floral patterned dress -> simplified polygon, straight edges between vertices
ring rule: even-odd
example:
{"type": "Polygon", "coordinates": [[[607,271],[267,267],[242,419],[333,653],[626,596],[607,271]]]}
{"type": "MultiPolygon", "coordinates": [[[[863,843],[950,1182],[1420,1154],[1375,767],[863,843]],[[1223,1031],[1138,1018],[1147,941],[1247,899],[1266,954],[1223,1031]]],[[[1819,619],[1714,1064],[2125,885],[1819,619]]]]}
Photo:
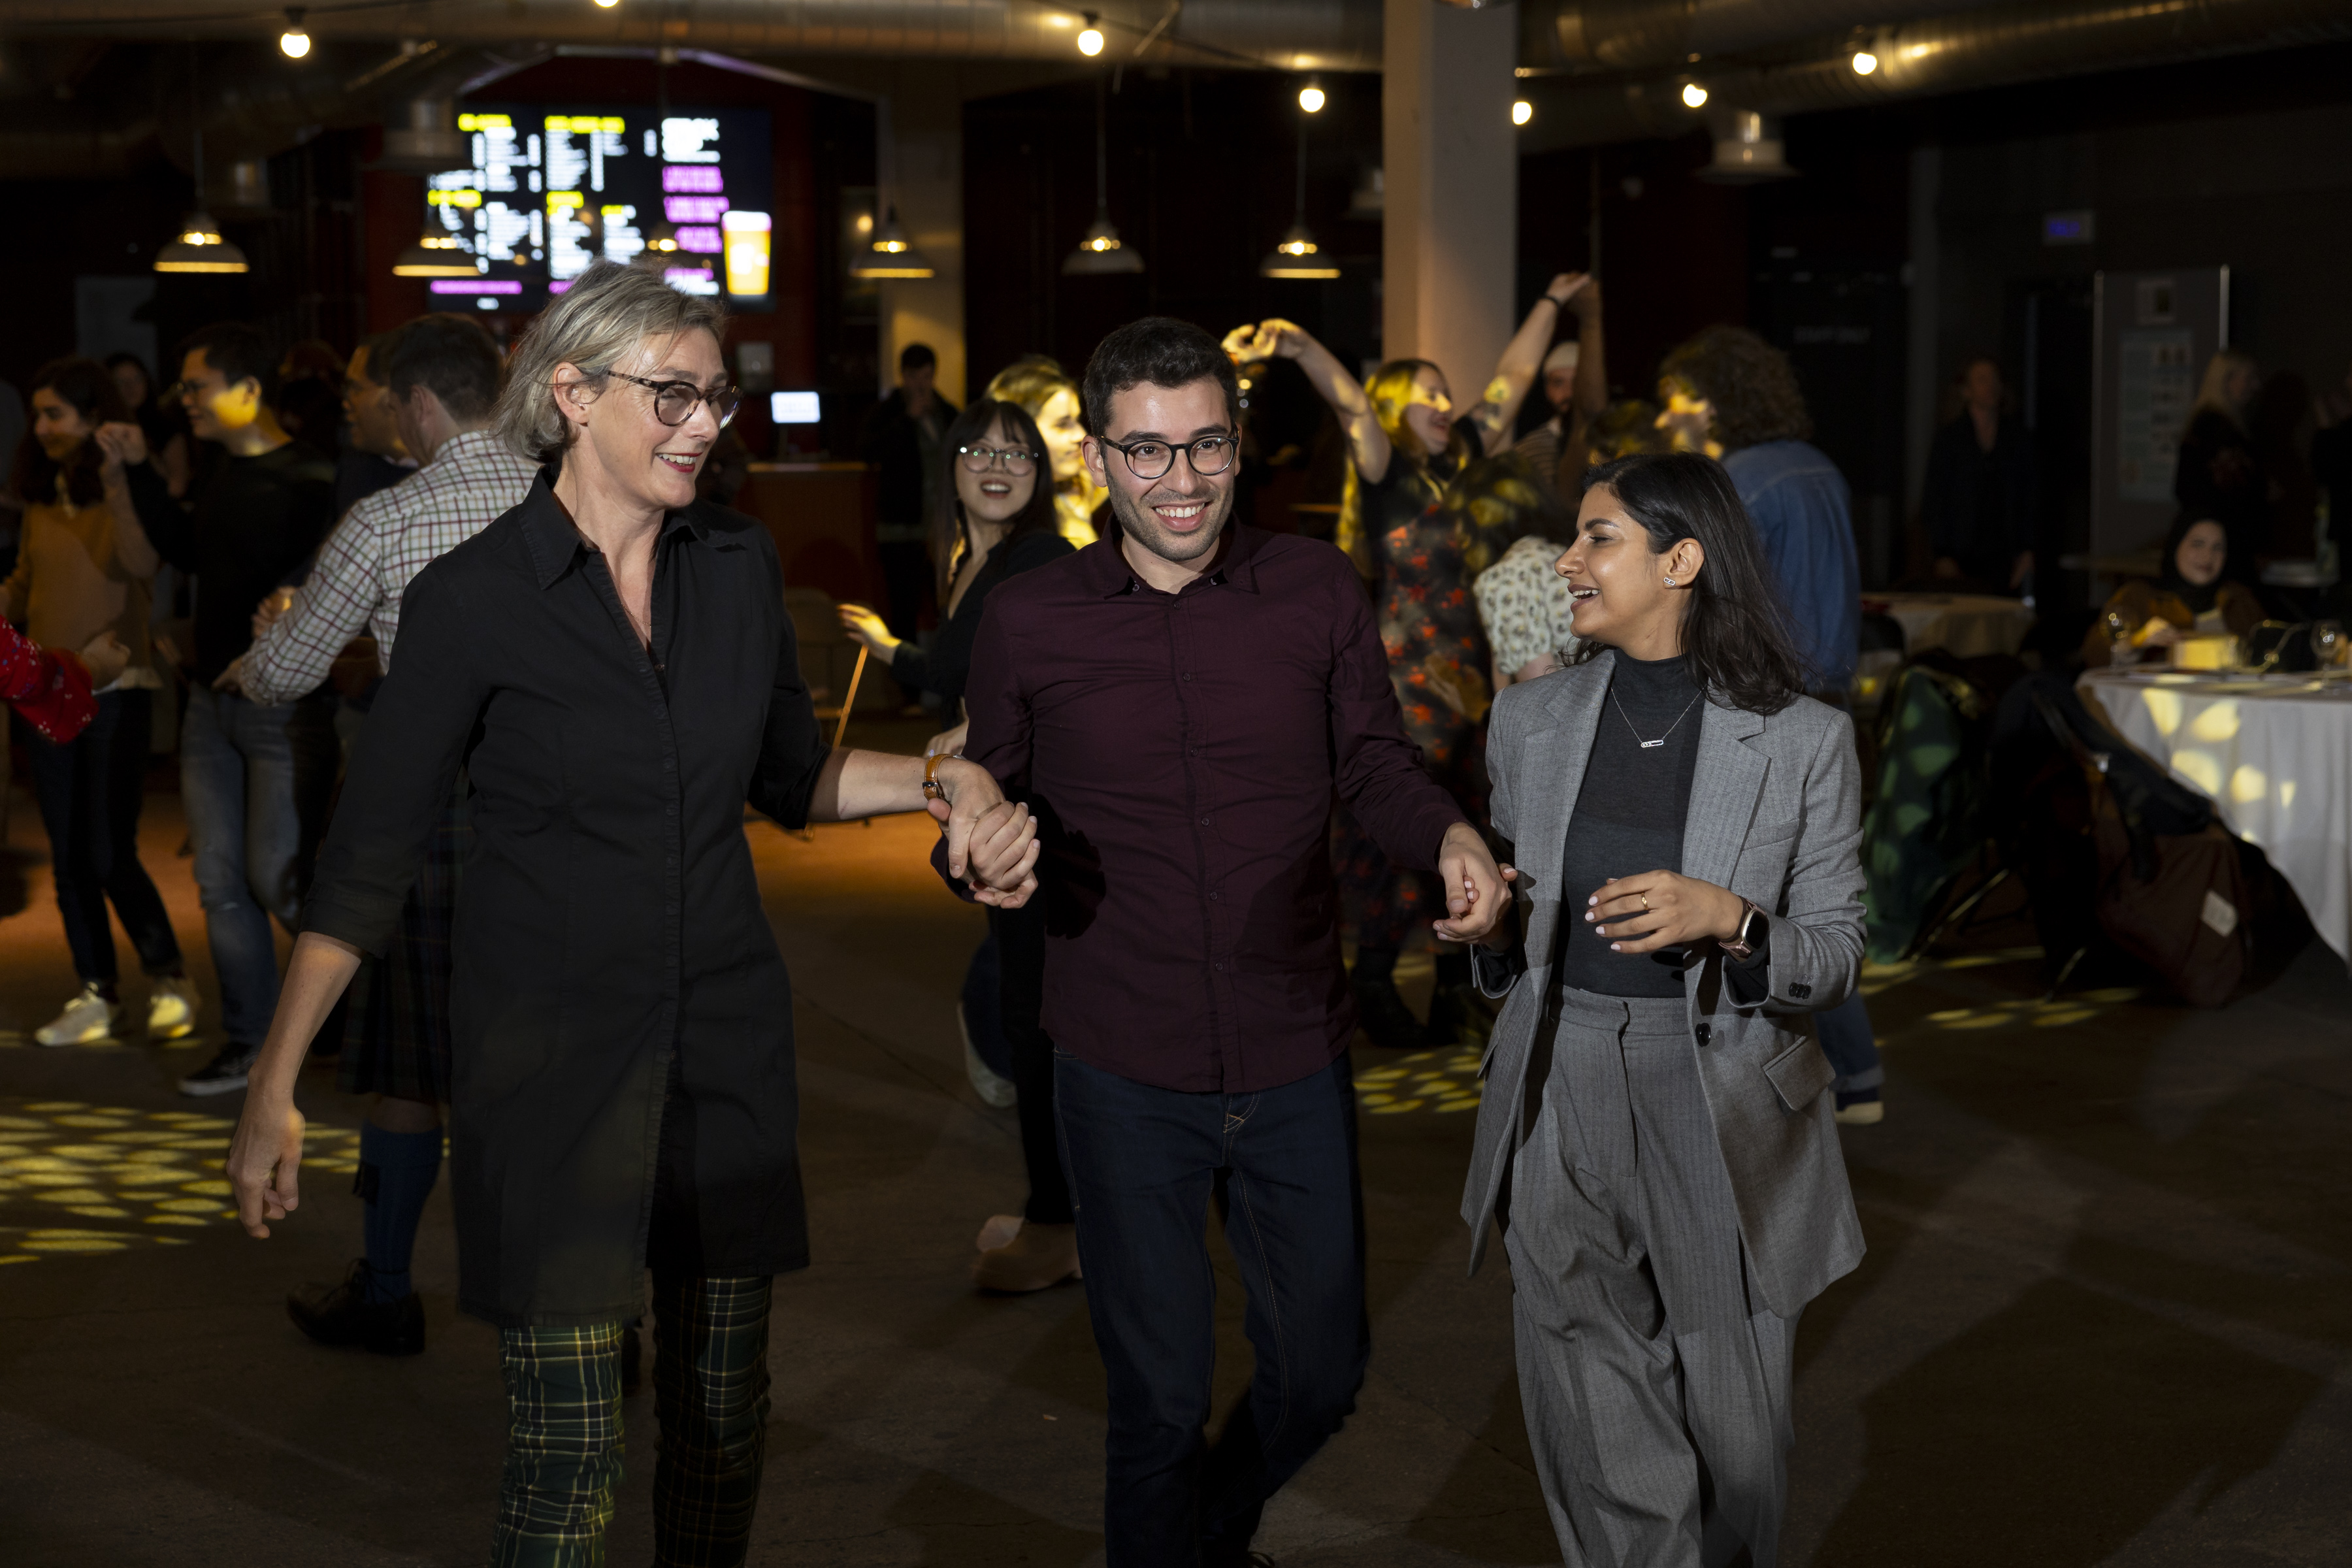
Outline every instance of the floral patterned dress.
{"type": "MultiPolygon", "coordinates": [[[[1380,627],[1408,736],[1421,748],[1424,768],[1453,795],[1474,824],[1485,821],[1484,723],[1491,698],[1486,679],[1488,649],[1469,584],[1494,551],[1472,508],[1457,504],[1459,480],[1396,456],[1380,483],[1360,483],[1362,526],[1382,569],[1380,627]]],[[[1397,950],[1414,926],[1443,915],[1444,897],[1433,874],[1399,869],[1341,806],[1335,818],[1332,856],[1344,910],[1361,947],[1397,950]]]]}

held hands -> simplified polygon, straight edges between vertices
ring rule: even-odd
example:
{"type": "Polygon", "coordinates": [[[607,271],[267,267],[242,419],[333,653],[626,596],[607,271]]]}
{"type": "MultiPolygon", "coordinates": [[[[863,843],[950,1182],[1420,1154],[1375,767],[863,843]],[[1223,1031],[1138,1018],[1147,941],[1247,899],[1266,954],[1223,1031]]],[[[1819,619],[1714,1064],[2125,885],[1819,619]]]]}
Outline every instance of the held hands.
{"type": "Polygon", "coordinates": [[[1737,937],[1746,907],[1738,896],[1719,886],[1663,870],[1611,879],[1589,897],[1585,921],[1594,923],[1596,935],[1609,940],[1612,952],[1643,953],[1705,940],[1727,941],[1737,937]]]}
{"type": "Polygon", "coordinates": [[[148,459],[149,452],[142,430],[136,424],[110,422],[100,425],[93,437],[100,451],[103,464],[109,467],[142,463],[148,459]]]}
{"type": "Polygon", "coordinates": [[[87,671],[94,692],[110,686],[121,678],[131,658],[131,650],[110,628],[92,637],[77,654],[87,671]]]}
{"type": "Polygon", "coordinates": [[[948,872],[969,882],[978,902],[1005,909],[1022,908],[1037,887],[1034,867],[1040,850],[1034,820],[1025,804],[1006,803],[992,775],[976,764],[957,759],[941,763],[935,774],[948,799],[926,801],[930,814],[942,824],[948,841],[948,872]]]}
{"type": "Polygon", "coordinates": [[[303,1149],[305,1120],[289,1100],[281,1106],[270,1106],[264,1096],[257,1095],[247,1100],[234,1135],[225,1169],[236,1201],[239,1220],[249,1236],[265,1240],[271,1234],[268,1221],[283,1219],[299,1205],[298,1173],[303,1149]]]}
{"type": "Polygon", "coordinates": [[[926,758],[936,755],[961,757],[968,735],[970,722],[966,720],[931,738],[926,744],[923,754],[926,758]]]}
{"type": "Polygon", "coordinates": [[[1456,822],[1444,835],[1438,859],[1438,871],[1447,896],[1447,918],[1432,922],[1434,933],[1442,940],[1468,942],[1488,936],[1508,905],[1507,885],[1517,879],[1516,869],[1497,867],[1481,836],[1466,824],[1456,822]]]}
{"type": "Polygon", "coordinates": [[[1222,344],[1228,356],[1243,363],[1278,358],[1297,360],[1313,339],[1294,323],[1281,318],[1269,318],[1253,326],[1246,323],[1231,331],[1222,344]]]}

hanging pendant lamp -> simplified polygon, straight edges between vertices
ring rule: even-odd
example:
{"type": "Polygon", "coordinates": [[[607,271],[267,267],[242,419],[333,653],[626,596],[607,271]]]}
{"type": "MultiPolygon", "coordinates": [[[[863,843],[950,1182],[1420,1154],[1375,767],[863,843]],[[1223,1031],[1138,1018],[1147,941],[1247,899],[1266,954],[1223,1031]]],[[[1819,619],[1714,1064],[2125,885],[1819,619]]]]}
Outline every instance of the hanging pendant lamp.
{"type": "Polygon", "coordinates": [[[476,277],[481,267],[452,233],[428,231],[416,242],[397,255],[392,271],[395,276],[431,278],[476,277]]]}
{"type": "Polygon", "coordinates": [[[1339,267],[1319,255],[1318,247],[1304,218],[1307,167],[1307,121],[1303,113],[1299,124],[1295,216],[1294,225],[1258,268],[1262,278],[1294,280],[1328,280],[1340,276],[1339,267]]]}
{"type": "Polygon", "coordinates": [[[1094,223],[1060,268],[1065,275],[1088,275],[1137,274],[1145,270],[1140,254],[1124,245],[1108,213],[1107,175],[1107,106],[1100,79],[1097,83],[1097,210],[1094,223]]]}
{"type": "Polygon", "coordinates": [[[248,262],[241,248],[227,240],[205,207],[202,128],[195,64],[195,47],[191,43],[191,83],[193,166],[195,193],[194,210],[184,221],[176,237],[159,248],[152,269],[160,273],[195,273],[240,274],[248,271],[248,262]]]}
{"type": "Polygon", "coordinates": [[[906,237],[898,223],[894,205],[886,209],[884,221],[876,227],[866,250],[850,268],[852,277],[872,279],[927,279],[936,276],[935,269],[906,237]]]}

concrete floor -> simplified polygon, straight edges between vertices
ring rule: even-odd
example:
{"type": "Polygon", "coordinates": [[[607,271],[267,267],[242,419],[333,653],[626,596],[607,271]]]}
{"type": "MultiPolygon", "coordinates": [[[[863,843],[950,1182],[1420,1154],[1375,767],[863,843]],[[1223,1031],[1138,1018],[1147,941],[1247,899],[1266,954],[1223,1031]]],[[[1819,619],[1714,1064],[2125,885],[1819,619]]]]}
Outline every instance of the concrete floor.
{"type": "MultiPolygon", "coordinates": [[[[2327,949],[2309,942],[2229,1010],[2200,1014],[2116,988],[2042,1005],[2024,922],[1997,920],[1936,961],[1869,977],[1891,1077],[1886,1123],[1844,1133],[1870,1256],[1808,1312],[1801,1339],[1797,1449],[1784,1561],[1793,1564],[2322,1564],[2352,1561],[2352,982],[2327,949]]],[[[0,1563],[11,1564],[475,1563],[487,1550],[504,1418],[491,1331],[457,1316],[446,1192],[437,1193],[415,1264],[433,1342],[424,1356],[394,1362],[311,1348],[283,1317],[287,1289],[337,1275],[357,1248],[359,1206],[347,1184],[360,1111],[319,1069],[305,1077],[315,1156],[299,1215],[257,1244],[223,1218],[216,1161],[236,1100],[184,1100],[171,1083],[201,1052],[131,1045],[41,1051],[28,1035],[72,989],[37,817],[20,789],[1,868],[0,1067],[0,1563]]],[[[756,1563],[1074,1566],[1099,1559],[1100,1379],[1078,1286],[1012,1300],[977,1298],[965,1279],[976,1227],[1024,1194],[1013,1115],[983,1108],[964,1081],[951,1007],[981,919],[940,893],[923,862],[932,830],[907,819],[791,836],[763,822],[748,828],[794,983],[815,1267],[780,1284],[772,1343],[776,1404],[756,1563]]],[[[1456,1207],[1471,1121],[1444,1058],[1401,1064],[1366,1048],[1363,1140],[1376,1358],[1355,1420],[1271,1509],[1259,1545],[1297,1565],[1533,1564],[1559,1561],[1531,1473],[1512,1373],[1507,1275],[1498,1257],[1473,1280],[1456,1207]]],[[[174,796],[153,796],[145,837],[200,982],[211,985],[174,796]]],[[[650,1401],[640,1397],[613,1562],[649,1560],[650,1401]]],[[[1225,1301],[1226,1392],[1245,1380],[1236,1284],[1225,1301]]]]}

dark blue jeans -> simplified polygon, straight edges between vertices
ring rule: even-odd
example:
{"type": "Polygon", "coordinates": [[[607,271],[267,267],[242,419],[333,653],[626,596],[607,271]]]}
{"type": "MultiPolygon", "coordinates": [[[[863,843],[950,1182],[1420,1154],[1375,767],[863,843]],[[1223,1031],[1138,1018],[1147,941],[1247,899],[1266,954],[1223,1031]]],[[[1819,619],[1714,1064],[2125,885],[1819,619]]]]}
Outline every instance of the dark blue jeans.
{"type": "Polygon", "coordinates": [[[1836,1008],[1815,1016],[1820,1043],[1827,1058],[1839,1075],[1834,1089],[1841,1095],[1879,1090],[1885,1078],[1865,1002],[1858,990],[1836,1008]]]}
{"type": "Polygon", "coordinates": [[[1108,1568],[1191,1568],[1240,1560],[1268,1499],[1340,1427],[1363,1381],[1370,1348],[1352,1076],[1345,1055],[1305,1079],[1253,1094],[1192,1093],[1149,1087],[1055,1052],[1056,1108],[1093,1330],[1106,1365],[1108,1398],[1105,1528],[1108,1568]],[[1254,1382],[1213,1450],[1206,1444],[1214,1359],[1216,1288],[1203,1230],[1215,1200],[1248,1295],[1245,1329],[1256,1353],[1254,1382]]]}
{"type": "Polygon", "coordinates": [[[181,969],[181,953],[164,903],[138,857],[137,833],[148,767],[153,691],[130,688],[97,697],[95,717],[79,737],[59,746],[26,729],[30,770],[51,847],[56,895],[77,974],[85,983],[112,984],[118,978],[117,954],[107,907],[110,899],[146,973],[152,976],[175,973],[181,969]]]}

